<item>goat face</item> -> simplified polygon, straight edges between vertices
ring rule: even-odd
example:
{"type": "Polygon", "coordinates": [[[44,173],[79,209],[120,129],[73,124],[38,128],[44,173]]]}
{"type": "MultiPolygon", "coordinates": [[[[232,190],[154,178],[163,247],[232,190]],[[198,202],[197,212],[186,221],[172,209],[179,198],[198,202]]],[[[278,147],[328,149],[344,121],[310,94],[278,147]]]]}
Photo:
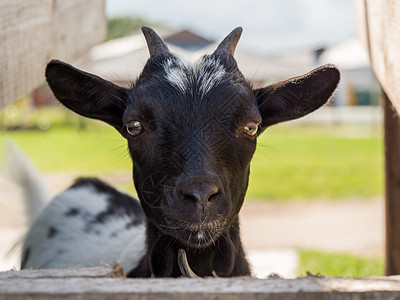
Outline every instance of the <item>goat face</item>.
{"type": "Polygon", "coordinates": [[[85,73],[59,61],[51,61],[46,70],[46,77],[55,95],[64,105],[82,115],[102,120],[114,126],[128,141],[129,150],[133,161],[133,178],[143,208],[148,220],[162,232],[174,237],[188,247],[205,247],[213,243],[235,220],[243,202],[248,182],[250,161],[255,150],[257,136],[267,127],[276,123],[301,117],[320,107],[331,97],[339,81],[339,71],[330,65],[318,68],[304,75],[279,82],[261,89],[252,89],[238,69],[233,54],[241,32],[240,28],[236,29],[222,41],[213,54],[207,55],[191,66],[186,65],[177,57],[171,53],[158,35],[145,26],[143,30],[151,55],[133,89],[124,89],[91,74],[85,73]]]}
{"type": "Polygon", "coordinates": [[[123,117],[128,133],[127,137],[133,164],[133,175],[143,208],[150,220],[163,231],[190,245],[205,246],[213,242],[233,220],[241,206],[247,186],[250,161],[256,147],[256,135],[261,119],[253,92],[237,68],[232,56],[216,54],[203,57],[195,66],[187,67],[176,57],[168,52],[150,59],[130,96],[131,101],[128,105],[123,117]]]}

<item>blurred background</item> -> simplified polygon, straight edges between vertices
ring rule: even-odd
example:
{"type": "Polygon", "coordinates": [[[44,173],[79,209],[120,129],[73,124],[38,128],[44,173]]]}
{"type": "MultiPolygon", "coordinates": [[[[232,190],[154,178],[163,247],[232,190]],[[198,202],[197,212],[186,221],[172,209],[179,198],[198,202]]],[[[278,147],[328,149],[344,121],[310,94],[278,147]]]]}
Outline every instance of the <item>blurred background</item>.
{"type": "MultiPolygon", "coordinates": [[[[340,87],[330,104],[305,118],[271,128],[260,137],[256,154],[252,163],[250,183],[246,201],[241,214],[242,236],[257,275],[262,277],[274,272],[286,277],[302,276],[308,272],[334,276],[370,276],[383,274],[383,161],[380,96],[380,88],[370,66],[367,54],[357,39],[355,2],[347,0],[246,0],[189,2],[180,0],[163,1],[159,0],[138,1],[120,0],[105,0],[104,12],[109,26],[106,40],[75,61],[68,61],[80,68],[127,87],[138,77],[149,55],[139,28],[143,25],[152,26],[164,38],[171,50],[193,59],[213,51],[218,43],[235,27],[242,26],[244,30],[235,55],[240,68],[247,79],[253,86],[261,86],[307,72],[313,68],[326,63],[335,63],[343,73],[340,87]]],[[[18,144],[39,169],[55,193],[65,188],[78,176],[99,176],[105,180],[134,195],[130,171],[131,164],[123,138],[111,128],[98,122],[82,118],[66,110],[54,100],[48,88],[45,84],[0,110],[0,145],[2,149],[8,135],[18,144]]],[[[18,246],[8,253],[11,248],[24,234],[26,226],[20,192],[5,174],[0,176],[0,269],[5,270],[18,265],[18,246]]]]}

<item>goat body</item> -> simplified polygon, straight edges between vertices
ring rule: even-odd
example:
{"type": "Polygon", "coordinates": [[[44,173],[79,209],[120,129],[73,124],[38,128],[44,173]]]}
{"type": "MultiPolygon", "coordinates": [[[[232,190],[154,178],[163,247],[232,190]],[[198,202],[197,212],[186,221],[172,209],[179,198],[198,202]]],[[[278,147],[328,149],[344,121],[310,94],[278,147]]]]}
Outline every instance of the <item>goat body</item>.
{"type": "Polygon", "coordinates": [[[237,27],[219,45],[214,53],[204,56],[193,65],[186,65],[170,51],[160,37],[150,28],[142,27],[149,49],[150,57],[137,81],[130,89],[122,88],[96,76],[79,70],[61,61],[53,60],[47,65],[46,78],[56,98],[68,108],[84,116],[101,120],[113,126],[126,138],[133,163],[133,179],[141,203],[95,179],[80,179],[72,187],[55,197],[34,222],[25,240],[22,258],[22,268],[40,268],[89,266],[119,261],[131,277],[181,277],[177,256],[180,248],[186,252],[189,265],[198,276],[238,276],[251,275],[241,242],[238,215],[243,203],[248,184],[250,162],[256,148],[257,136],[271,125],[301,117],[317,109],[329,100],[336,89],[340,76],[339,71],[332,65],[322,66],[306,74],[276,83],[260,89],[254,89],[248,84],[239,70],[233,55],[242,30],[237,27]]]}
{"type": "Polygon", "coordinates": [[[35,221],[25,240],[21,264],[21,268],[64,268],[81,265],[88,266],[98,266],[101,262],[110,263],[117,261],[127,269],[131,269],[136,266],[144,250],[145,233],[144,224],[144,215],[139,203],[131,197],[116,190],[97,179],[78,179],[70,188],[56,196],[45,208],[41,214],[35,221]]]}

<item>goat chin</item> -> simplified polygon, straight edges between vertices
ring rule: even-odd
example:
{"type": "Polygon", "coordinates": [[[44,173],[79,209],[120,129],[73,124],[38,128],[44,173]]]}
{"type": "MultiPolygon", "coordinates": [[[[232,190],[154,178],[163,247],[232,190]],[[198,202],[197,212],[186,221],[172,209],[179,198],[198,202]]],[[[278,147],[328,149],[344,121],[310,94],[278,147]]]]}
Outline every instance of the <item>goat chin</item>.
{"type": "Polygon", "coordinates": [[[197,249],[201,249],[206,248],[214,244],[216,240],[220,237],[220,234],[215,232],[207,231],[187,231],[180,234],[179,235],[179,239],[186,245],[191,248],[197,249]]]}
{"type": "Polygon", "coordinates": [[[165,216],[166,221],[168,225],[159,226],[161,230],[167,234],[172,236],[178,239],[185,245],[189,247],[197,249],[204,248],[208,247],[214,244],[215,242],[221,235],[226,229],[226,224],[224,219],[220,217],[212,221],[206,220],[200,222],[196,222],[180,221],[175,218],[165,216]]]}

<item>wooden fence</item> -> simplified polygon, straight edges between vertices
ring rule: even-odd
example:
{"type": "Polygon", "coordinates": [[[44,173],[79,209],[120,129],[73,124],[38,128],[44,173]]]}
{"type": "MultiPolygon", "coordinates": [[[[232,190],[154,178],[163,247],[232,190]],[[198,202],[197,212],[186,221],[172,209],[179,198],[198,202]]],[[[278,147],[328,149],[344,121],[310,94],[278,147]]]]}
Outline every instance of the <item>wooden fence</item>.
{"type": "Polygon", "coordinates": [[[65,299],[87,299],[106,300],[113,299],[136,300],[169,299],[173,300],[186,299],[244,299],[248,300],[265,299],[294,300],[309,299],[313,300],[336,299],[396,299],[400,297],[400,277],[396,276],[380,278],[352,279],[310,276],[296,279],[283,279],[278,277],[266,279],[257,279],[248,277],[230,278],[213,278],[193,279],[189,278],[169,279],[125,279],[120,267],[117,265],[83,269],[16,271],[0,273],[0,300],[7,299],[65,299]]]}
{"type": "Polygon", "coordinates": [[[106,36],[107,28],[104,6],[104,0],[65,0],[60,1],[54,0],[0,0],[0,104],[0,108],[14,101],[21,96],[39,86],[44,80],[44,70],[48,61],[53,58],[57,58],[72,62],[81,56],[91,47],[104,40],[106,36]]]}
{"type": "MultiPolygon", "coordinates": [[[[0,299],[106,299],[185,299],[189,297],[193,299],[262,299],[367,299],[400,298],[400,276],[359,279],[319,277],[311,276],[295,279],[272,278],[263,280],[251,278],[157,279],[126,279],[118,266],[105,266],[100,268],[30,271],[13,271],[0,273],[0,299]]],[[[43,70],[48,60],[55,57],[69,61],[76,59],[92,46],[104,39],[106,30],[106,23],[104,13],[104,0],[40,0],[0,0],[0,19],[3,27],[0,33],[0,108],[33,89],[43,81],[43,70]]],[[[400,109],[400,2],[396,0],[377,1],[373,0],[357,0],[358,23],[359,35],[370,55],[372,64],[383,89],[383,103],[385,110],[386,196],[387,238],[386,274],[400,274],[400,119],[397,113],[400,109]]]]}
{"type": "Polygon", "coordinates": [[[385,139],[384,143],[385,155],[385,194],[386,228],[386,250],[385,271],[386,275],[400,274],[400,120],[399,116],[400,108],[400,1],[396,0],[387,0],[383,1],[369,0],[357,0],[357,10],[358,34],[369,54],[370,60],[376,75],[382,87],[382,104],[384,108],[384,123],[385,139]]]}

